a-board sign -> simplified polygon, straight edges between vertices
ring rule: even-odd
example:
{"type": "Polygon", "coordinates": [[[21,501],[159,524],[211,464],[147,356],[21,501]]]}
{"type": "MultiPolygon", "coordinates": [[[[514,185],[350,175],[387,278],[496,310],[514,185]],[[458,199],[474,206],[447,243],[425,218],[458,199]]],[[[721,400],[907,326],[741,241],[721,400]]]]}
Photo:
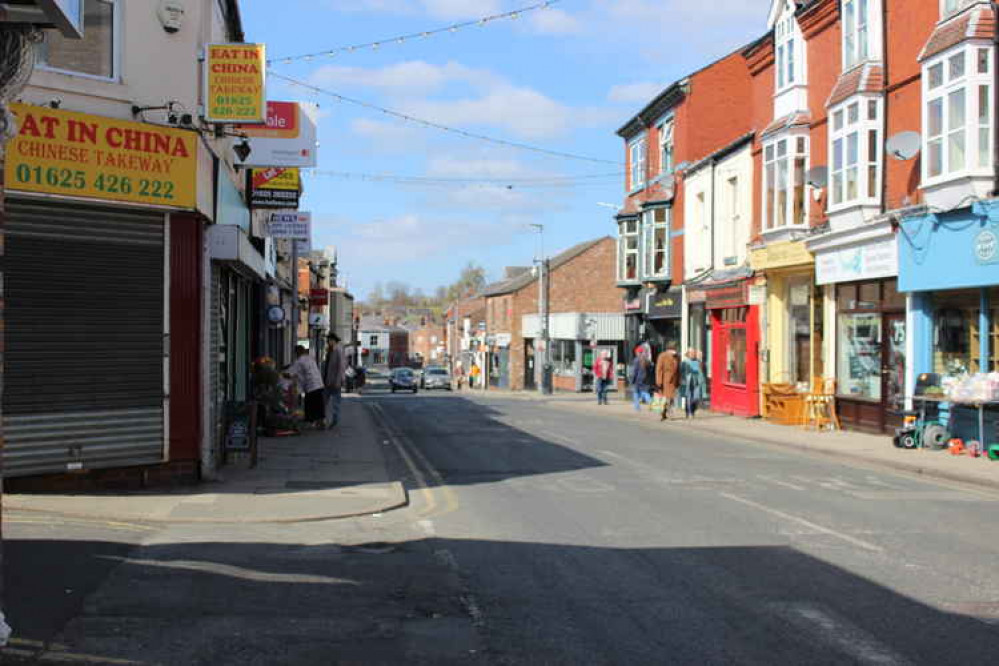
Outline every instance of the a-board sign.
{"type": "Polygon", "coordinates": [[[251,453],[256,451],[256,403],[251,401],[227,402],[226,409],[226,414],[224,440],[224,448],[227,453],[236,452],[244,452],[251,453]]]}

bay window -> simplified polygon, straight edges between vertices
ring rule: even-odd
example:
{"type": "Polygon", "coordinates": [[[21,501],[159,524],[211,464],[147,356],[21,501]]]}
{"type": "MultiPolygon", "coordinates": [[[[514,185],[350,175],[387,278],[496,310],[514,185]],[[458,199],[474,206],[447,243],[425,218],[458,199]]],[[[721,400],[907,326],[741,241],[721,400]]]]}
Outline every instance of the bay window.
{"type": "Polygon", "coordinates": [[[881,131],[882,101],[877,97],[855,97],[830,110],[830,209],[860,203],[877,204],[880,198],[881,131]]]}
{"type": "Polygon", "coordinates": [[[633,191],[644,186],[645,182],[646,144],[646,138],[643,136],[632,141],[629,145],[630,175],[630,185],[629,189],[633,191]]]}
{"type": "Polygon", "coordinates": [[[643,213],[642,220],[644,240],[642,252],[644,258],[643,265],[643,280],[656,280],[668,277],[669,208],[660,207],[648,210],[643,213]]]}
{"type": "Polygon", "coordinates": [[[639,231],[639,221],[637,217],[625,218],[619,222],[618,251],[618,282],[639,282],[638,267],[640,238],[639,231]]]}
{"type": "Polygon", "coordinates": [[[870,52],[870,0],[842,0],[843,62],[844,69],[849,69],[853,66],[866,60],[870,52]]]}
{"type": "Polygon", "coordinates": [[[658,126],[659,142],[659,172],[662,174],[668,174],[673,172],[674,138],[673,140],[674,126],[672,119],[662,121],[658,126]]]}
{"type": "Polygon", "coordinates": [[[960,10],[979,1],[980,0],[943,0],[942,5],[942,17],[946,17],[951,14],[956,13],[960,10]]]}
{"type": "Polygon", "coordinates": [[[992,160],[992,73],[993,48],[982,44],[966,44],[923,63],[924,97],[923,179],[931,184],[953,178],[988,171],[992,160]]]}
{"type": "Polygon", "coordinates": [[[764,144],[764,231],[804,226],[806,222],[806,190],[805,175],[807,168],[808,140],[806,136],[792,136],[778,138],[764,144]]]}

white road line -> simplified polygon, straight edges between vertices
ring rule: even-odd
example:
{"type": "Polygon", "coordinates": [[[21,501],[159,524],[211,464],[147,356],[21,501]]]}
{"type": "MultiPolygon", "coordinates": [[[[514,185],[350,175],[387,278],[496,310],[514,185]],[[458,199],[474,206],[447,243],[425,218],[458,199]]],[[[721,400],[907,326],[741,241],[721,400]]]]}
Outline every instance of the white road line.
{"type": "Polygon", "coordinates": [[[883,552],[883,548],[874,544],[855,538],[851,536],[817,524],[802,518],[786,513],[729,493],[720,493],[721,496],[733,501],[749,506],[781,518],[807,527],[811,529],[845,541],[863,549],[873,552],[883,552]]]}
{"type": "Polygon", "coordinates": [[[759,478],[770,483],[798,491],[805,491],[807,488],[792,483],[764,475],[758,475],[759,478]]]}
{"type": "Polygon", "coordinates": [[[820,641],[831,646],[861,663],[883,666],[901,666],[910,663],[906,658],[893,651],[868,633],[844,619],[835,616],[811,604],[797,603],[777,605],[778,612],[790,622],[803,628],[820,641]]]}

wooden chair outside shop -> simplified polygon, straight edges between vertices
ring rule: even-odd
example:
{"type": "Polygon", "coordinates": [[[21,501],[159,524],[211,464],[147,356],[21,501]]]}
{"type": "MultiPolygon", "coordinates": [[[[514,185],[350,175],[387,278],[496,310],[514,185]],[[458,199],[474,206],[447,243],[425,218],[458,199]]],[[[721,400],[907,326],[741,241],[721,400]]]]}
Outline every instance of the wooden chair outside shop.
{"type": "Polygon", "coordinates": [[[812,391],[804,396],[803,426],[807,429],[814,429],[818,431],[827,430],[840,430],[841,428],[836,409],[835,396],[836,384],[835,380],[818,377],[812,380],[812,391]]]}

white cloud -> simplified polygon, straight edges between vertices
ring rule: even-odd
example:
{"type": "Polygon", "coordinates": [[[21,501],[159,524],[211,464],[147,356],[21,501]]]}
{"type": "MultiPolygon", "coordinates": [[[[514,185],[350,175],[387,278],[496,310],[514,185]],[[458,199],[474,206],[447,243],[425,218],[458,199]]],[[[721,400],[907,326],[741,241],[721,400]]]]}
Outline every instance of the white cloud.
{"type": "Polygon", "coordinates": [[[438,91],[449,83],[459,82],[474,85],[486,85],[495,77],[486,70],[478,70],[453,62],[437,65],[418,60],[398,63],[381,68],[367,68],[333,65],[326,65],[315,71],[310,77],[310,82],[318,87],[337,86],[355,86],[376,88],[390,93],[413,94],[428,94],[438,91]]]}
{"type": "Polygon", "coordinates": [[[414,126],[393,122],[382,121],[365,118],[358,118],[350,122],[351,131],[356,135],[368,139],[373,147],[380,152],[395,154],[408,154],[421,147],[425,144],[425,131],[414,126]]]}
{"type": "Polygon", "coordinates": [[[542,11],[532,12],[530,16],[530,24],[535,32],[542,34],[559,35],[564,35],[580,33],[583,29],[582,23],[575,16],[560,9],[549,8],[542,11]]]}
{"type": "Polygon", "coordinates": [[[651,82],[637,82],[633,83],[616,85],[611,88],[607,97],[611,102],[628,103],[644,103],[649,101],[664,89],[664,85],[659,83],[651,82]]]}
{"type": "Polygon", "coordinates": [[[417,3],[410,0],[341,0],[331,4],[341,11],[352,11],[378,13],[405,14],[423,13],[438,19],[456,20],[474,18],[498,13],[502,11],[502,2],[498,0],[421,0],[417,3]]]}

